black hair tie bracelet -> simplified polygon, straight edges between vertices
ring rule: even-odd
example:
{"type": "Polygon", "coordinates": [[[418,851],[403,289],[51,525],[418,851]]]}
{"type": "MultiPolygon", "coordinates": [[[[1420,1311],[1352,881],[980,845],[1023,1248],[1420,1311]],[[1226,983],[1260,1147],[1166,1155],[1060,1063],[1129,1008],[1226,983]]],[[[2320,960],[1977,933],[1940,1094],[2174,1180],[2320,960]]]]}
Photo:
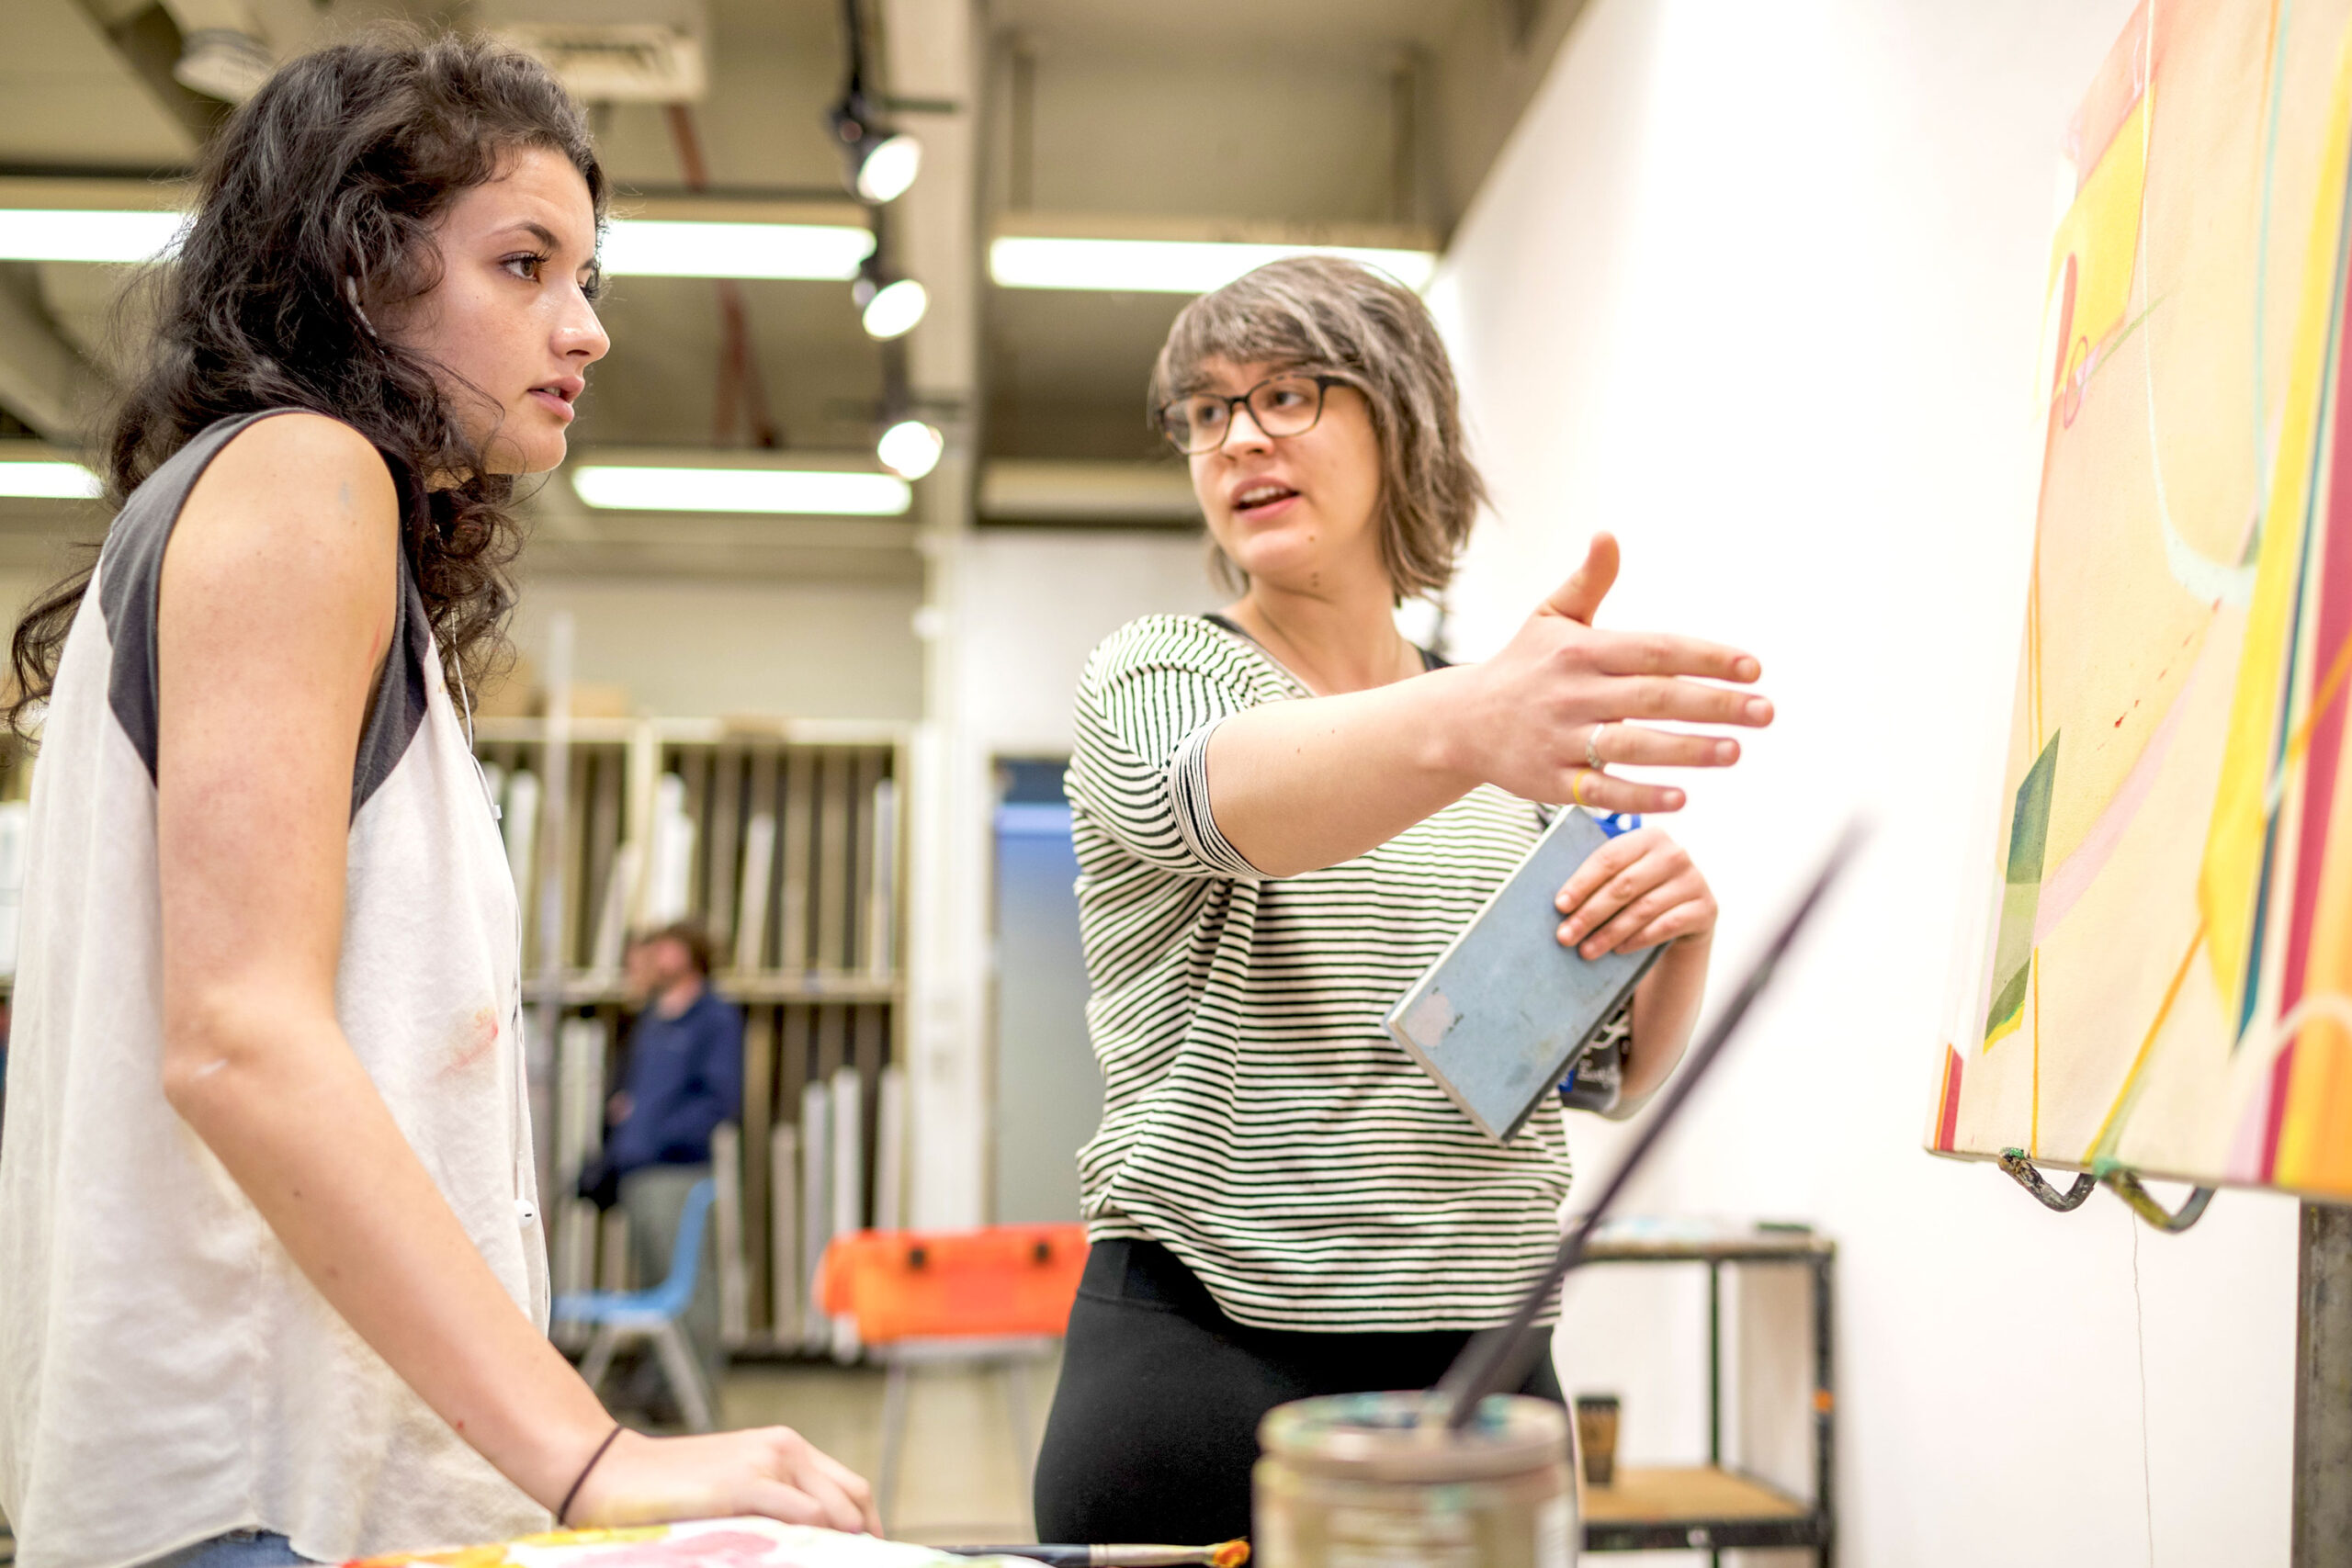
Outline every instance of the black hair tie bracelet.
{"type": "Polygon", "coordinates": [[[571,1486],[555,1514],[555,1522],[560,1527],[566,1527],[568,1513],[587,1478],[623,1431],[623,1426],[617,1421],[586,1462],[571,1486]]]}

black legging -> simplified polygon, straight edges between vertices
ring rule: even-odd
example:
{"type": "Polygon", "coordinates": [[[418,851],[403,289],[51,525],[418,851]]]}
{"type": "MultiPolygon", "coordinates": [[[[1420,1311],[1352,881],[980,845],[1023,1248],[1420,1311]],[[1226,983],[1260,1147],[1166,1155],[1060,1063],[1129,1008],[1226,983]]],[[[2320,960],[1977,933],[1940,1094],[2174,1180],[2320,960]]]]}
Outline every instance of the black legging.
{"type": "MultiPolygon", "coordinates": [[[[1321,1333],[1264,1329],[1239,1325],[1222,1313],[1201,1282],[1167,1249],[1151,1242],[1105,1241],[1092,1246],[1069,1325],[1063,1367],[1038,1460],[1034,1501],[1039,1539],[1046,1542],[1206,1544],[1249,1534],[1257,1427],[1277,1404],[1314,1395],[1430,1387],[1467,1341],[1468,1332],[1321,1333]]],[[[1550,1360],[1548,1328],[1537,1366],[1521,1392],[1560,1404],[1563,1396],[1550,1360]]]]}

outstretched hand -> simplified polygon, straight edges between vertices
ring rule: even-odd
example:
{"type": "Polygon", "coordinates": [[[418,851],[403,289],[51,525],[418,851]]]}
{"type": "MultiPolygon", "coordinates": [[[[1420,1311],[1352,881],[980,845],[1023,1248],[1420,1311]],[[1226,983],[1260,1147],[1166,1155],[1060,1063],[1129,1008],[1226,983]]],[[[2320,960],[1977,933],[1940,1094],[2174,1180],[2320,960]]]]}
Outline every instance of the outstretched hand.
{"type": "Polygon", "coordinates": [[[881,1523],[867,1483],[787,1427],[774,1427],[698,1436],[657,1438],[625,1430],[585,1478],[566,1518],[571,1526],[616,1526],[746,1515],[854,1533],[881,1534],[881,1523]]]}
{"type": "Polygon", "coordinates": [[[1592,761],[1642,766],[1725,767],[1738,761],[1740,744],[1728,737],[1661,729],[1634,719],[1760,728],[1771,723],[1772,705],[1762,696],[1710,682],[1753,683],[1760,675],[1760,662],[1742,650],[1676,634],[1600,631],[1590,625],[1617,576],[1620,552],[1612,535],[1594,535],[1584,563],[1541,604],[1500,653],[1477,669],[1473,696],[1461,714],[1465,765],[1479,776],[1524,799],[1581,805],[1600,812],[1665,812],[1679,809],[1686,797],[1679,788],[1623,779],[1591,767],[1592,761]]]}

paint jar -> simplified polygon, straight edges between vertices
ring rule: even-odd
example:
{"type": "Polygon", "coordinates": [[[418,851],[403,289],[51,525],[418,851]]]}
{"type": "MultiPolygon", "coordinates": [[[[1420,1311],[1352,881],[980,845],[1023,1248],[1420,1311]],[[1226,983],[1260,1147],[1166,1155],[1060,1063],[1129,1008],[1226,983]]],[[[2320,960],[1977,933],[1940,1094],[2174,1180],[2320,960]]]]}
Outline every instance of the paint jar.
{"type": "Polygon", "coordinates": [[[1446,1403],[1425,1391],[1329,1396],[1287,1404],[1269,1413],[1260,1427],[1261,1455],[1254,1473],[1254,1559],[1267,1568],[1566,1568],[1574,1560],[1577,1529],[1566,1411],[1547,1402],[1516,1396],[1491,1396],[1460,1432],[1446,1429],[1446,1403]]]}

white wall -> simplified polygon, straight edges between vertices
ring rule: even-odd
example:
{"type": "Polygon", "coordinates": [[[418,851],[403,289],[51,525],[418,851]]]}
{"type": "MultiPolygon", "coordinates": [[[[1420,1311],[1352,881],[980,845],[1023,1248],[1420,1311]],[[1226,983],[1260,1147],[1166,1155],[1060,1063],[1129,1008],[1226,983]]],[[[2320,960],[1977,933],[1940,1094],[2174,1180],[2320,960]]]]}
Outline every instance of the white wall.
{"type": "Polygon", "coordinates": [[[913,1224],[945,1228],[982,1223],[989,1154],[990,913],[993,790],[989,769],[997,756],[1067,754],[1075,686],[1091,647],[1122,624],[1146,614],[1197,612],[1223,602],[1207,581],[1199,536],[1044,530],[941,530],[928,536],[933,601],[926,612],[932,656],[931,705],[917,741],[916,846],[912,857],[914,1173],[913,1224]]]}
{"type": "Polygon", "coordinates": [[[1151,533],[990,529],[973,535],[961,594],[962,641],[958,674],[960,714],[978,742],[997,753],[1065,754],[1071,744],[1071,715],[1078,680],[1091,649],[1119,626],[1147,614],[1196,614],[1226,603],[1231,595],[1213,588],[1207,575],[1205,547],[1197,530],[1151,533]]]}
{"type": "MultiPolygon", "coordinates": [[[[1878,823],[1873,852],[1636,1194],[1645,1210],[1812,1218],[1838,1240],[1841,1561],[1858,1564],[2284,1563],[2290,1490],[2295,1204],[2268,1195],[2225,1193],[2186,1237],[2145,1232],[2106,1193],[2072,1216],[2046,1214],[1996,1169],[1921,1153],[1952,950],[1984,878],[1965,873],[1976,825],[1989,820],[2021,617],[2038,458],[2030,388],[2061,130],[2131,6],[2128,0],[1594,0],[1455,240],[1438,293],[1498,502],[1453,597],[1457,647],[1471,654],[1496,645],[1604,525],[1624,539],[1627,573],[1605,619],[1700,632],[1755,649],[1782,716],[1734,776],[1699,783],[1678,831],[1702,857],[1725,908],[1722,966],[1736,967],[1835,824],[1860,807],[1878,823]]],[[[1562,1340],[1571,1386],[1623,1388],[1628,1453],[1655,1460],[1700,1451],[1699,1393],[1694,1292],[1619,1272],[1578,1283],[1562,1340]]],[[[1594,1126],[1579,1138],[1589,1181],[1623,1134],[1594,1126]]]]}
{"type": "Polygon", "coordinates": [[[639,582],[602,578],[540,577],[525,583],[512,631],[517,650],[544,667],[548,615],[568,609],[575,618],[574,680],[627,686],[636,712],[663,716],[776,715],[797,717],[913,720],[922,714],[922,654],[912,626],[921,591],[914,583],[759,581],[742,585],[700,581],[639,582]]]}

